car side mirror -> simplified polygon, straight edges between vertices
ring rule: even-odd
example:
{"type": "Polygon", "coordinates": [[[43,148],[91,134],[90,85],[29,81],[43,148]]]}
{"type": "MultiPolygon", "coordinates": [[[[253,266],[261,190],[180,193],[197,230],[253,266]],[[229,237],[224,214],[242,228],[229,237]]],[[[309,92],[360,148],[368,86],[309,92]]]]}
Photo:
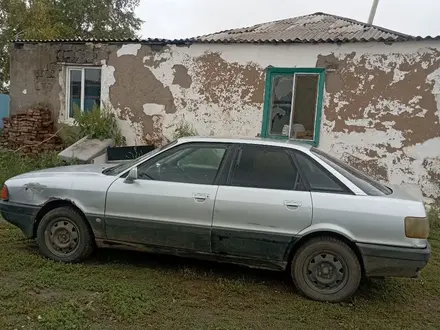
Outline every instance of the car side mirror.
{"type": "Polygon", "coordinates": [[[127,176],[124,181],[124,183],[132,183],[138,178],[137,167],[133,167],[129,172],[127,176]]]}

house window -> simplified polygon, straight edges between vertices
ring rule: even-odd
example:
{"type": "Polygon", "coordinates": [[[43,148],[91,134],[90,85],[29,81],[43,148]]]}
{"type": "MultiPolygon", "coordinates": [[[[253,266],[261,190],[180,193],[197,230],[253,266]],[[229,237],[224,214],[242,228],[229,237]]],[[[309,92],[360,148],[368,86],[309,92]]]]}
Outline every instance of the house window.
{"type": "Polygon", "coordinates": [[[263,137],[300,140],[310,143],[314,145],[318,145],[319,139],[323,93],[325,76],[325,69],[317,68],[269,68],[267,72],[263,119],[261,135],[263,137]]]}
{"type": "Polygon", "coordinates": [[[95,104],[100,107],[101,99],[101,69],[93,67],[69,67],[67,71],[67,106],[69,118],[73,118],[76,108],[86,112],[92,110],[95,104]]]}

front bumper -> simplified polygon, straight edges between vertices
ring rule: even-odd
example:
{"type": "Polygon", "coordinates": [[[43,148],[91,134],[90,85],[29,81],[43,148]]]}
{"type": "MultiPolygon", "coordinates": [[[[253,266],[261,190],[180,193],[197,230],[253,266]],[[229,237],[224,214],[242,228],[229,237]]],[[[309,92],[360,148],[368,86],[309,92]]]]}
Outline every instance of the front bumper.
{"type": "Polygon", "coordinates": [[[357,245],[362,255],[365,272],[367,277],[404,277],[411,278],[418,277],[419,273],[427,264],[431,256],[431,248],[428,242],[426,248],[407,248],[378,245],[368,244],[359,244],[357,245]]]}
{"type": "Polygon", "coordinates": [[[21,229],[23,233],[27,238],[33,238],[34,223],[36,215],[39,209],[37,206],[28,205],[24,204],[16,203],[12,203],[8,201],[0,201],[0,212],[3,218],[8,222],[16,226],[21,229]]]}

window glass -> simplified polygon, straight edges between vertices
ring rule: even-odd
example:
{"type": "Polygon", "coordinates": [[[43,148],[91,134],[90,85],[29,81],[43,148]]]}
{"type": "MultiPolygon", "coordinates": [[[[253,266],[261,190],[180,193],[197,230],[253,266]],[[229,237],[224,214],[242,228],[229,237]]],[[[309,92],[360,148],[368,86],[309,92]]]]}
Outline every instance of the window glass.
{"type": "Polygon", "coordinates": [[[213,148],[201,148],[197,149],[190,153],[185,155],[179,162],[179,165],[183,167],[190,166],[202,166],[214,168],[218,168],[219,167],[226,149],[220,148],[215,149],[213,148]]]}
{"type": "Polygon", "coordinates": [[[226,150],[225,146],[209,146],[205,147],[194,147],[180,148],[177,150],[172,150],[166,155],[153,163],[149,162],[145,165],[138,167],[138,173],[139,179],[146,179],[162,181],[202,184],[213,184],[226,150]]]}
{"type": "Polygon", "coordinates": [[[94,106],[100,106],[101,81],[101,69],[84,69],[85,79],[84,102],[84,111],[86,112],[92,110],[94,106]]]}
{"type": "Polygon", "coordinates": [[[250,187],[268,189],[293,190],[298,182],[298,173],[289,154],[284,149],[279,148],[256,146],[243,146],[238,155],[231,179],[231,186],[250,187]]]}
{"type": "Polygon", "coordinates": [[[319,75],[315,74],[296,74],[295,77],[294,89],[295,91],[293,109],[293,116],[290,129],[290,137],[296,139],[313,140],[314,136],[315,118],[317,99],[319,75]]]}
{"type": "Polygon", "coordinates": [[[70,93],[68,102],[69,106],[69,117],[73,118],[76,109],[83,111],[91,111],[95,105],[100,106],[101,96],[101,69],[97,68],[69,68],[69,84],[68,88],[70,93]]]}
{"type": "Polygon", "coordinates": [[[386,186],[368,176],[362,172],[358,170],[336,158],[313,147],[311,151],[332,167],[351,181],[368,195],[376,196],[387,195],[391,194],[392,190],[386,186]]]}
{"type": "Polygon", "coordinates": [[[312,191],[325,192],[345,192],[346,190],[336,181],[332,177],[325,169],[303,153],[301,152],[296,152],[295,154],[301,170],[309,184],[312,191]]]}
{"type": "Polygon", "coordinates": [[[81,94],[82,88],[81,84],[82,80],[82,71],[80,70],[70,70],[70,76],[69,85],[70,91],[69,112],[69,116],[72,117],[74,116],[74,112],[76,109],[80,110],[81,108],[81,94]]]}
{"type": "Polygon", "coordinates": [[[268,75],[270,90],[270,100],[269,109],[265,108],[268,112],[267,117],[268,122],[264,124],[267,129],[263,136],[282,137],[303,140],[314,141],[315,137],[315,131],[317,116],[319,101],[322,96],[322,91],[320,92],[320,83],[323,76],[323,72],[317,72],[316,69],[290,69],[272,68],[275,72],[268,75]]]}
{"type": "MultiPolygon", "coordinates": [[[[111,176],[117,175],[124,171],[128,169],[137,163],[141,162],[144,159],[149,158],[158,153],[173,146],[173,145],[177,143],[177,140],[174,140],[143,155],[135,159],[125,162],[106,169],[101,172],[106,175],[113,175],[111,176]]],[[[125,173],[124,176],[127,174],[129,173],[125,173]]]]}
{"type": "Polygon", "coordinates": [[[272,81],[272,91],[271,100],[270,119],[271,121],[269,126],[271,135],[277,135],[288,136],[292,105],[292,96],[293,80],[293,76],[280,75],[274,77],[272,81]]]}

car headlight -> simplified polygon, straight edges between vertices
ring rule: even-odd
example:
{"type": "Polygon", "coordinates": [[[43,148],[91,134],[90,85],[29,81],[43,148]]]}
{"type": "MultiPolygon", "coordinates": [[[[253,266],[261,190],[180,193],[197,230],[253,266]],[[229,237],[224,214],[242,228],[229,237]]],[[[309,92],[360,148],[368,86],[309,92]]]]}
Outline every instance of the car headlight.
{"type": "Polygon", "coordinates": [[[427,217],[405,217],[405,233],[406,237],[411,238],[424,239],[428,238],[430,229],[429,220],[427,217]]]}

